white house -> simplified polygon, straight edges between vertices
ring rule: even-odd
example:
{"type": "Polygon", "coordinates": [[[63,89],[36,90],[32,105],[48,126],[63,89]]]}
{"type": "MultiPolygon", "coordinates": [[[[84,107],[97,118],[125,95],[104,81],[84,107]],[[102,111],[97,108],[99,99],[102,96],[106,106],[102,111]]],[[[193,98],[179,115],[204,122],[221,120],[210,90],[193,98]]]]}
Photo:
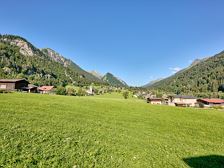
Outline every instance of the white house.
{"type": "Polygon", "coordinates": [[[173,106],[188,107],[194,107],[197,103],[197,98],[196,98],[192,96],[180,95],[177,95],[173,96],[169,96],[168,99],[168,105],[173,106]]]}

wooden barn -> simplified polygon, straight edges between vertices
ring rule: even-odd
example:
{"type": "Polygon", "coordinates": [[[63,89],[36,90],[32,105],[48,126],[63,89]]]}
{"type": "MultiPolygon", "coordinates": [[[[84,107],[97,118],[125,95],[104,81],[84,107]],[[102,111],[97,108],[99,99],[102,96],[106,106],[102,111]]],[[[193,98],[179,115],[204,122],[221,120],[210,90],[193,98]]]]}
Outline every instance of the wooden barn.
{"type": "Polygon", "coordinates": [[[29,82],[27,80],[23,79],[0,79],[0,89],[5,90],[22,90],[22,88],[27,87],[28,87],[29,82]]]}

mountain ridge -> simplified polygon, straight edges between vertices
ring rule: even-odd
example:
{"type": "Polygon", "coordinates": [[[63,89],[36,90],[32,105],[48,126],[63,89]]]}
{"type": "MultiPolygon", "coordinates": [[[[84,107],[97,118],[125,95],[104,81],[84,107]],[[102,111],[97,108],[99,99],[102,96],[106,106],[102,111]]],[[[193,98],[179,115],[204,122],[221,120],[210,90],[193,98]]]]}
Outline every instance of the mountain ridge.
{"type": "Polygon", "coordinates": [[[122,80],[119,78],[115,76],[111,73],[109,73],[109,72],[105,74],[102,79],[104,79],[102,80],[108,83],[113,86],[122,87],[128,87],[127,83],[122,80]]]}
{"type": "Polygon", "coordinates": [[[217,92],[218,90],[219,85],[223,84],[224,82],[224,75],[223,77],[224,69],[224,51],[221,52],[211,57],[202,59],[203,60],[198,61],[195,63],[171,76],[164,79],[155,83],[147,88],[150,89],[156,89],[168,92],[173,92],[177,94],[182,93],[190,93],[211,92],[217,92]]]}
{"type": "Polygon", "coordinates": [[[0,77],[9,78],[16,78],[21,77],[26,78],[38,85],[39,84],[57,85],[59,84],[74,83],[80,85],[84,85],[88,83],[94,83],[92,82],[104,84],[106,83],[91,74],[85,71],[72,61],[62,56],[53,50],[49,48],[45,49],[39,49],[37,48],[24,38],[19,36],[9,35],[0,35],[0,52],[1,60],[0,73],[0,77]]]}

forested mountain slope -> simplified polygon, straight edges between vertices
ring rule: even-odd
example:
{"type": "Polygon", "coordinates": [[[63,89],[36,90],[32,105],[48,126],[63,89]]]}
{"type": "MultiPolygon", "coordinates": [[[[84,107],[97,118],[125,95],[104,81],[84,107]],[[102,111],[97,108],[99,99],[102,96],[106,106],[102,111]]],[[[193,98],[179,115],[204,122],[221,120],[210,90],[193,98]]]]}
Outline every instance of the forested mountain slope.
{"type": "Polygon", "coordinates": [[[79,85],[84,85],[92,83],[91,82],[104,84],[104,82],[91,74],[85,71],[73,62],[61,56],[54,51],[50,49],[44,49],[40,50],[34,46],[25,39],[21,37],[17,36],[9,35],[0,35],[0,78],[27,78],[31,82],[38,85],[64,85],[69,83],[73,83],[79,85]]]}
{"type": "Polygon", "coordinates": [[[209,92],[217,92],[220,85],[224,83],[224,52],[222,52],[212,57],[208,58],[207,58],[194,64],[187,68],[178,72],[172,76],[155,83],[147,88],[151,89],[158,89],[164,91],[178,93],[188,93],[209,92]]]}

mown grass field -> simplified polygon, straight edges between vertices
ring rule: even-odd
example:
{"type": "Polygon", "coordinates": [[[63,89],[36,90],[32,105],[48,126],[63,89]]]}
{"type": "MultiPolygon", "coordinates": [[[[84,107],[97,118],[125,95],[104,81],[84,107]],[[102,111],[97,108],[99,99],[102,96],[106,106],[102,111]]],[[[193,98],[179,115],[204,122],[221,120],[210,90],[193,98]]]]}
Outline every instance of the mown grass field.
{"type": "Polygon", "coordinates": [[[75,167],[123,167],[127,168],[137,167],[141,168],[148,167],[175,167],[177,168],[193,166],[199,164],[204,164],[204,166],[223,167],[224,145],[224,112],[216,110],[205,110],[186,108],[179,108],[164,106],[153,106],[148,104],[143,101],[133,99],[125,100],[118,96],[109,95],[93,97],[69,97],[63,96],[11,93],[13,94],[0,94],[0,167],[62,167],[70,168],[75,167]]]}

